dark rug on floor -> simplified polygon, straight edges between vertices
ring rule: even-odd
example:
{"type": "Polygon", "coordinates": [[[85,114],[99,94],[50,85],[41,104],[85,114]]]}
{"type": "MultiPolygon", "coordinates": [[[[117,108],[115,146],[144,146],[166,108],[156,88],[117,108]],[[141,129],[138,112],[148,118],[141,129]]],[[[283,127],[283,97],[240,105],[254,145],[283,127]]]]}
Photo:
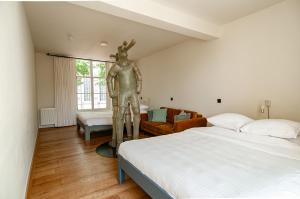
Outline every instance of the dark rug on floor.
{"type": "Polygon", "coordinates": [[[110,145],[109,142],[106,142],[102,144],[96,148],[96,153],[104,157],[112,158],[116,158],[116,155],[113,153],[115,153],[113,149],[110,145]]]}

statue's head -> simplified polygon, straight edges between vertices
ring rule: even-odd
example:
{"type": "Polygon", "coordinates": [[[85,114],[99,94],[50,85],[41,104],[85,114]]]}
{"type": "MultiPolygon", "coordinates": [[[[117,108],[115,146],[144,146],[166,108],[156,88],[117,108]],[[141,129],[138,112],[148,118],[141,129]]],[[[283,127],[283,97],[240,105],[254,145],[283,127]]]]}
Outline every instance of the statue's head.
{"type": "Polygon", "coordinates": [[[110,57],[111,59],[115,59],[115,61],[118,61],[119,60],[119,56],[117,52],[116,54],[111,54],[110,57]]]}
{"type": "Polygon", "coordinates": [[[124,50],[123,46],[124,45],[118,47],[118,51],[117,55],[118,53],[118,58],[121,59],[127,58],[128,56],[127,50],[124,50]]]}
{"type": "Polygon", "coordinates": [[[127,41],[124,41],[122,45],[118,47],[118,51],[117,56],[118,54],[118,59],[127,59],[128,55],[128,53],[127,53],[129,49],[133,47],[135,44],[135,40],[131,40],[131,41],[128,45],[127,41]]]}

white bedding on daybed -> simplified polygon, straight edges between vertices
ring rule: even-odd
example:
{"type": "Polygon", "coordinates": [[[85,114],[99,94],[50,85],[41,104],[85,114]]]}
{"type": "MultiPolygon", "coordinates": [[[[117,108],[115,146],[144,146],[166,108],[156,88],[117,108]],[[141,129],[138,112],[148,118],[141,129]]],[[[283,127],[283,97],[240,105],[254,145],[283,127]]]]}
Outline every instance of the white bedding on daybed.
{"type": "Polygon", "coordinates": [[[100,125],[112,125],[112,111],[104,111],[102,112],[78,112],[77,114],[77,118],[84,124],[89,126],[100,125]]]}
{"type": "Polygon", "coordinates": [[[300,198],[300,146],[283,139],[266,136],[238,133],[218,127],[205,127],[203,128],[193,128],[180,133],[139,140],[135,140],[122,143],[119,149],[119,154],[127,160],[171,195],[175,198],[223,197],[295,197],[300,198]]]}
{"type": "MultiPolygon", "coordinates": [[[[77,118],[84,124],[89,126],[100,125],[112,125],[112,118],[113,112],[111,111],[98,111],[93,112],[89,111],[90,112],[77,112],[77,118]]],[[[140,113],[147,113],[148,106],[141,104],[140,107],[140,113]]]]}

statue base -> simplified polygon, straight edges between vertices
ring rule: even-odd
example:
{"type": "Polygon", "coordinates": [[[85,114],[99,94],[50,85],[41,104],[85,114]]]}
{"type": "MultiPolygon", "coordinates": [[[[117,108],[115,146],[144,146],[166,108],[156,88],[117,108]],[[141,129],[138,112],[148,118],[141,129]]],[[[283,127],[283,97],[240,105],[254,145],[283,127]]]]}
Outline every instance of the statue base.
{"type": "MultiPolygon", "coordinates": [[[[112,141],[108,141],[108,142],[103,143],[96,148],[96,153],[104,157],[111,158],[117,158],[117,156],[116,147],[112,147],[111,142],[112,144],[112,141]]],[[[124,142],[125,141],[131,140],[132,139],[124,138],[124,142]]]]}
{"type": "Polygon", "coordinates": [[[110,143],[112,142],[106,142],[104,143],[103,143],[96,148],[96,153],[104,157],[111,158],[115,158],[117,157],[116,152],[116,148],[111,146],[110,143]]]}

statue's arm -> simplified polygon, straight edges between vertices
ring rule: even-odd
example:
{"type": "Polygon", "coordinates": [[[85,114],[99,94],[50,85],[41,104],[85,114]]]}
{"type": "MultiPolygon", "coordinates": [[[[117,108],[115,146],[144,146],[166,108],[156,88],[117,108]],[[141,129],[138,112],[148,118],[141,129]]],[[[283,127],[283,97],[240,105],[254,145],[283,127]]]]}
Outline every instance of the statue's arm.
{"type": "Polygon", "coordinates": [[[142,87],[142,76],[140,71],[137,65],[134,63],[134,70],[136,75],[137,83],[137,93],[140,94],[142,87]]]}
{"type": "Polygon", "coordinates": [[[117,68],[115,64],[114,64],[109,71],[106,79],[108,89],[109,95],[112,98],[116,97],[116,94],[113,89],[113,80],[115,76],[116,76],[118,71],[117,72],[117,68]]]}

